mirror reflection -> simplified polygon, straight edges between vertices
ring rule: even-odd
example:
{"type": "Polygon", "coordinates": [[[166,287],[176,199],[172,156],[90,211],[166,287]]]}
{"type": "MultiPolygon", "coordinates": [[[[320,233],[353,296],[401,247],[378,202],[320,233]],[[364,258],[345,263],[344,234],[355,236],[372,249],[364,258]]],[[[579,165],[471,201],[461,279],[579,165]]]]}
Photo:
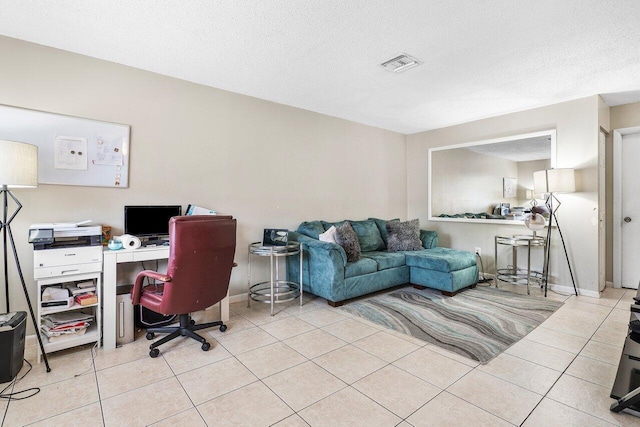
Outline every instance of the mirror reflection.
{"type": "Polygon", "coordinates": [[[523,221],[530,211],[533,194],[533,172],[553,167],[555,163],[555,129],[509,137],[452,146],[434,148],[429,150],[429,220],[475,221],[486,220],[523,221]]]}

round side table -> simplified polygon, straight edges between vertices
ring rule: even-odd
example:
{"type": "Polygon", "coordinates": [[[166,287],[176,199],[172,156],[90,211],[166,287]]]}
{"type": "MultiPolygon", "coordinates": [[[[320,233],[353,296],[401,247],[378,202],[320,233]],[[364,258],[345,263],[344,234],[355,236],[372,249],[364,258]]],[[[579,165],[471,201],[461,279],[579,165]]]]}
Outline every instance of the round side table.
{"type": "Polygon", "coordinates": [[[278,246],[265,246],[260,242],[251,243],[248,248],[248,296],[247,305],[249,308],[251,300],[270,304],[271,312],[272,317],[274,314],[274,304],[291,301],[297,298],[300,298],[300,306],[302,306],[303,291],[302,286],[303,256],[303,252],[300,243],[289,241],[286,245],[278,246]],[[293,281],[284,279],[280,279],[279,270],[279,259],[300,254],[300,277],[297,283],[293,281]],[[251,274],[252,256],[269,257],[270,271],[270,280],[251,285],[251,274]]]}
{"type": "Polygon", "coordinates": [[[547,286],[544,282],[544,273],[546,270],[546,238],[534,235],[513,235],[511,236],[495,236],[495,264],[496,268],[495,283],[495,287],[498,288],[498,281],[502,281],[514,284],[526,284],[527,288],[527,294],[530,294],[530,284],[534,283],[541,286],[547,286]],[[543,247],[545,264],[543,267],[543,271],[540,277],[537,272],[532,278],[531,261],[531,247],[543,247]],[[512,264],[511,268],[498,269],[498,245],[505,245],[512,247],[512,264]],[[517,267],[517,249],[524,246],[527,250],[527,267],[526,274],[517,267]]]}

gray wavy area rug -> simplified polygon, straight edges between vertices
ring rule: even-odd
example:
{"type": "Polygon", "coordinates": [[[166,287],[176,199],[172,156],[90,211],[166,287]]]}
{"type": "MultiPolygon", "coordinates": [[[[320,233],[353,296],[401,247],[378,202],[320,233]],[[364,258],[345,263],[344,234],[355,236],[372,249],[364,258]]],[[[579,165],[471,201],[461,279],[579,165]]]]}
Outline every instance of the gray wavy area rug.
{"type": "Polygon", "coordinates": [[[445,297],[438,291],[427,289],[421,290],[406,288],[363,300],[355,301],[340,308],[345,311],[391,329],[411,336],[485,364],[528,334],[564,304],[543,298],[517,294],[492,288],[477,288],[463,291],[453,297],[445,297]]]}

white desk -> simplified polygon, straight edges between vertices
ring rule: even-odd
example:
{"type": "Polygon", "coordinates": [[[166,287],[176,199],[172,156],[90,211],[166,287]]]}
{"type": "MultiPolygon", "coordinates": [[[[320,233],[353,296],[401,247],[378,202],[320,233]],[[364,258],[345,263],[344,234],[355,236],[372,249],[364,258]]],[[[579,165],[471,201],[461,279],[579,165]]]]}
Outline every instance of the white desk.
{"type": "MultiPolygon", "coordinates": [[[[113,349],[116,345],[116,316],[117,306],[116,302],[117,268],[118,264],[133,262],[138,262],[151,260],[168,259],[169,255],[169,247],[165,246],[157,247],[142,248],[133,250],[123,250],[111,251],[105,248],[103,260],[103,293],[102,297],[103,305],[103,349],[113,349]]],[[[220,315],[222,321],[229,321],[229,294],[220,302],[220,315]]]]}

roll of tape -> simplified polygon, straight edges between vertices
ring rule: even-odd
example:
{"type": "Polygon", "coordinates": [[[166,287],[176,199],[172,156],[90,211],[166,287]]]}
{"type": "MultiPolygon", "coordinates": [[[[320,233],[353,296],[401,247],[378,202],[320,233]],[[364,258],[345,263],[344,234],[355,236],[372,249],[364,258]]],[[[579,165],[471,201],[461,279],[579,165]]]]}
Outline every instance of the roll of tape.
{"type": "Polygon", "coordinates": [[[141,247],[141,242],[139,238],[135,236],[127,234],[120,236],[117,239],[121,242],[124,249],[137,249],[141,247]]]}

